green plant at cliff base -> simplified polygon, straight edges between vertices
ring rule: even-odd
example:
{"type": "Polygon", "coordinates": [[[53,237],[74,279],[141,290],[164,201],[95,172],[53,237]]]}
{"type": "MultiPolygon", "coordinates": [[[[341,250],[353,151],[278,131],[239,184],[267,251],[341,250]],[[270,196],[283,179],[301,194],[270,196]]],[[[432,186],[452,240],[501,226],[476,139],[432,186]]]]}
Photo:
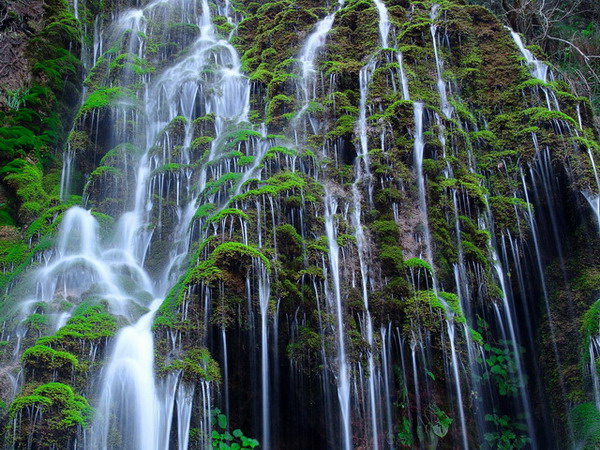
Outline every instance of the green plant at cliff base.
{"type": "MultiPolygon", "coordinates": [[[[501,341],[502,348],[494,347],[486,343],[484,347],[489,356],[485,359],[485,363],[488,369],[483,376],[484,380],[493,380],[497,387],[500,395],[507,396],[516,396],[521,385],[518,375],[516,360],[516,356],[509,341],[501,341]]],[[[479,359],[479,363],[483,363],[483,359],[479,359]]]]}
{"type": "Polygon", "coordinates": [[[414,444],[414,440],[409,419],[403,418],[401,425],[400,423],[400,428],[397,434],[398,442],[402,447],[412,447],[414,444]]]}
{"type": "MultiPolygon", "coordinates": [[[[521,449],[525,447],[531,440],[527,435],[527,426],[523,423],[514,421],[509,417],[505,415],[491,414],[485,414],[485,420],[494,424],[497,431],[490,433],[486,433],[484,436],[490,447],[498,450],[521,449]]],[[[522,415],[518,415],[518,419],[522,419],[522,415]]]]}
{"type": "Polygon", "coordinates": [[[253,449],[259,446],[259,442],[254,439],[246,437],[240,429],[234,429],[231,433],[227,430],[228,426],[227,417],[218,409],[214,409],[212,412],[212,417],[213,429],[211,437],[212,437],[212,445],[213,449],[226,450],[253,449]]]}

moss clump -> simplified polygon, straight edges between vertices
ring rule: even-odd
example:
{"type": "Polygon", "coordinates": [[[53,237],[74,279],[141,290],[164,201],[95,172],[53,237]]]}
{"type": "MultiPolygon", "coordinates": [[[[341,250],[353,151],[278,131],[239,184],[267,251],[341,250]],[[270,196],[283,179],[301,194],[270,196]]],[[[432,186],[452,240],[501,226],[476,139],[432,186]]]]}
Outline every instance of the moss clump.
{"type": "Polygon", "coordinates": [[[268,195],[275,196],[282,192],[305,188],[307,183],[303,177],[297,173],[291,172],[282,172],[266,180],[263,185],[255,189],[250,189],[243,193],[238,195],[231,200],[233,202],[253,197],[257,197],[263,195],[268,195]]]}
{"type": "Polygon", "coordinates": [[[404,267],[410,269],[423,269],[429,272],[429,273],[433,273],[431,265],[425,261],[419,258],[414,257],[416,258],[411,258],[405,261],[404,262],[404,267]]]}
{"type": "Polygon", "coordinates": [[[444,320],[451,318],[456,322],[464,324],[465,318],[460,307],[459,299],[455,294],[444,292],[438,292],[437,294],[432,290],[420,290],[415,292],[412,296],[406,299],[406,312],[410,320],[405,322],[406,326],[410,328],[416,324],[430,330],[439,330],[444,320]]]}
{"type": "Polygon", "coordinates": [[[84,397],[76,394],[70,386],[61,383],[53,382],[36,387],[30,394],[17,397],[12,403],[8,411],[9,422],[7,426],[7,435],[13,435],[14,441],[17,448],[35,448],[69,448],[71,443],[91,419],[93,411],[84,397]],[[13,434],[13,426],[16,420],[18,427],[13,434]]]}
{"type": "Polygon", "coordinates": [[[212,382],[217,384],[221,382],[221,377],[219,365],[212,357],[209,351],[205,348],[196,348],[188,351],[181,357],[169,363],[163,370],[166,371],[182,371],[182,375],[184,380],[195,383],[202,381],[212,382]]]}
{"type": "Polygon", "coordinates": [[[26,368],[34,369],[39,372],[41,371],[46,372],[59,371],[63,373],[70,373],[78,368],[79,362],[76,356],[70,353],[63,351],[58,351],[45,345],[38,344],[27,349],[23,354],[21,359],[26,368]]]}
{"type": "Polygon", "coordinates": [[[117,321],[114,316],[108,313],[105,305],[91,305],[83,302],[75,311],[73,315],[64,326],[60,328],[54,336],[50,338],[53,342],[59,342],[64,346],[68,346],[68,340],[75,344],[81,340],[90,341],[97,341],[113,336],[117,328],[117,321]]]}
{"type": "Polygon", "coordinates": [[[289,358],[296,363],[300,369],[307,373],[316,373],[319,368],[321,354],[322,338],[317,332],[310,328],[305,326],[300,326],[298,330],[298,335],[295,341],[289,343],[286,350],[289,358]]]}
{"type": "Polygon", "coordinates": [[[588,354],[587,350],[591,337],[595,336],[600,333],[600,298],[590,306],[588,310],[584,314],[582,320],[581,330],[581,334],[583,338],[584,355],[588,354]]]}
{"type": "Polygon", "coordinates": [[[45,210],[50,205],[50,198],[43,187],[43,172],[41,167],[23,159],[15,159],[0,169],[0,176],[3,176],[4,182],[13,188],[20,203],[19,214],[19,218],[22,223],[29,224],[45,210]]]}
{"type": "Polygon", "coordinates": [[[248,257],[260,259],[267,270],[271,271],[271,266],[270,262],[262,252],[255,248],[238,242],[227,242],[219,245],[211,254],[211,259],[214,259],[215,265],[228,264],[228,261],[239,261],[239,258],[246,256],[248,257]]]}
{"type": "Polygon", "coordinates": [[[577,406],[572,409],[570,414],[574,432],[574,440],[577,448],[588,450],[597,449],[600,445],[600,412],[593,403],[585,403],[577,406]]]}
{"type": "Polygon", "coordinates": [[[93,110],[106,108],[118,101],[127,98],[131,99],[131,95],[126,92],[123,88],[117,87],[104,87],[97,89],[90,94],[80,109],[79,114],[81,116],[93,110]]]}
{"type": "Polygon", "coordinates": [[[242,211],[236,208],[227,208],[220,211],[209,219],[210,222],[217,222],[228,217],[237,217],[245,221],[249,220],[248,215],[242,211]]]}
{"type": "Polygon", "coordinates": [[[205,203],[198,207],[198,208],[194,216],[194,219],[201,219],[210,216],[210,215],[217,207],[215,204],[211,203],[205,203]]]}

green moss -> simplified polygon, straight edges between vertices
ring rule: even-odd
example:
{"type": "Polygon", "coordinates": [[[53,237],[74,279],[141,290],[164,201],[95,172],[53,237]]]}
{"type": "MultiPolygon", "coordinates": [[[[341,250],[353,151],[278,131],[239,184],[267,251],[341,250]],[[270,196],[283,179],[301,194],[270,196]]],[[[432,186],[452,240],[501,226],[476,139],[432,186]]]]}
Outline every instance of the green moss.
{"type": "Polygon", "coordinates": [[[571,420],[573,425],[575,446],[580,449],[589,450],[597,449],[600,444],[600,412],[593,403],[585,403],[576,406],[570,411],[571,420]]]}
{"type": "Polygon", "coordinates": [[[232,258],[239,258],[243,256],[248,256],[254,258],[260,259],[267,270],[271,271],[271,266],[270,262],[262,252],[255,248],[238,242],[228,242],[220,244],[212,253],[211,258],[215,259],[215,264],[218,265],[223,262],[232,258]]]}
{"type": "Polygon", "coordinates": [[[8,415],[10,423],[7,430],[9,435],[13,436],[13,420],[18,420],[19,426],[14,436],[15,442],[18,448],[24,448],[28,445],[34,444],[35,448],[68,448],[82,428],[87,426],[91,420],[93,411],[84,397],[76,394],[70,386],[60,383],[52,382],[40,386],[34,389],[31,394],[18,396],[11,404],[8,415]]]}
{"type": "Polygon", "coordinates": [[[79,362],[76,356],[67,352],[54,350],[53,348],[43,345],[36,345],[29,348],[23,353],[21,360],[26,367],[34,368],[39,371],[65,370],[70,371],[75,369],[79,366],[79,362]]]}
{"type": "MultiPolygon", "coordinates": [[[[600,298],[590,306],[584,314],[582,318],[581,330],[581,334],[583,338],[583,353],[587,358],[588,353],[587,350],[589,346],[590,338],[600,333],[600,298]]],[[[593,288],[597,290],[597,285],[593,288]]]]}
{"type": "Polygon", "coordinates": [[[238,158],[237,163],[238,166],[246,166],[251,165],[255,162],[256,157],[252,155],[245,156],[247,155],[243,155],[238,158]]]}
{"type": "Polygon", "coordinates": [[[194,219],[201,219],[209,216],[217,207],[215,204],[211,203],[205,203],[198,207],[198,208],[194,216],[194,219]]]}
{"type": "Polygon", "coordinates": [[[404,266],[404,257],[403,252],[401,247],[395,245],[391,245],[383,244],[379,253],[379,258],[384,268],[386,273],[397,273],[401,272],[404,266]]]}
{"type": "Polygon", "coordinates": [[[579,129],[579,126],[576,120],[564,113],[559,111],[549,110],[545,108],[541,107],[533,107],[525,110],[521,112],[521,115],[528,119],[530,123],[534,124],[540,122],[548,122],[554,120],[562,120],[568,122],[572,126],[577,129],[579,129]]]}
{"type": "Polygon", "coordinates": [[[419,258],[414,257],[416,258],[411,258],[403,262],[405,268],[409,268],[424,269],[430,273],[433,273],[431,265],[425,261],[419,258]]]}
{"type": "Polygon", "coordinates": [[[106,306],[101,304],[93,305],[83,303],[74,311],[73,315],[63,327],[58,330],[54,337],[64,343],[67,339],[74,342],[79,340],[96,341],[113,336],[117,328],[117,321],[108,311],[106,306]]]}
{"type": "Polygon", "coordinates": [[[266,180],[262,186],[256,189],[250,189],[243,193],[238,195],[231,200],[233,202],[253,197],[257,197],[263,195],[270,195],[274,196],[280,193],[297,189],[304,189],[306,186],[306,181],[302,176],[294,172],[282,172],[266,180]]]}
{"type": "Polygon", "coordinates": [[[205,348],[198,348],[187,351],[182,357],[171,362],[161,370],[168,371],[182,371],[182,375],[185,381],[196,383],[200,381],[206,381],[216,383],[220,383],[221,379],[220,369],[218,364],[211,356],[210,352],[205,348]]]}
{"type": "Polygon", "coordinates": [[[103,109],[112,105],[116,102],[123,99],[127,99],[131,100],[131,94],[127,93],[122,87],[105,87],[103,88],[99,88],[95,90],[90,94],[81,107],[79,113],[80,116],[96,109],[103,109]]]}
{"type": "Polygon", "coordinates": [[[250,220],[247,214],[240,210],[235,208],[227,208],[222,210],[221,210],[216,214],[210,218],[209,222],[217,222],[227,217],[238,217],[243,220],[250,220]]]}
{"type": "Polygon", "coordinates": [[[392,245],[397,244],[399,236],[398,226],[395,221],[391,220],[381,220],[379,221],[374,221],[369,227],[374,234],[379,243],[392,245]]]}
{"type": "Polygon", "coordinates": [[[18,198],[22,202],[21,207],[25,209],[21,215],[25,221],[29,222],[35,217],[40,215],[45,208],[49,205],[50,199],[43,187],[43,173],[41,167],[22,159],[15,159],[0,169],[0,176],[4,175],[4,181],[14,189],[18,198]]]}
{"type": "Polygon", "coordinates": [[[196,150],[201,150],[203,151],[207,149],[210,144],[214,139],[213,137],[207,136],[202,136],[193,140],[191,145],[193,150],[198,151],[196,150]]]}
{"type": "Polygon", "coordinates": [[[298,154],[296,150],[281,146],[274,146],[269,148],[265,154],[264,159],[270,159],[274,158],[278,155],[296,156],[298,154]]]}

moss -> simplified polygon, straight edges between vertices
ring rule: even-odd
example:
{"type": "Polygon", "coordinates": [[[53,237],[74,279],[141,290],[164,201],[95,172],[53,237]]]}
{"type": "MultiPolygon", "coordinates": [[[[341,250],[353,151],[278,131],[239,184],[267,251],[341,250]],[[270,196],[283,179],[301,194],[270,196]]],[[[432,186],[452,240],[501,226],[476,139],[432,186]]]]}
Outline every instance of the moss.
{"type": "Polygon", "coordinates": [[[252,197],[255,197],[263,195],[269,195],[274,196],[282,192],[305,188],[307,183],[303,177],[297,173],[293,172],[282,172],[266,180],[262,186],[255,189],[250,189],[243,193],[238,195],[231,200],[234,202],[252,197]]]}
{"type": "Polygon", "coordinates": [[[407,268],[424,269],[430,273],[433,273],[431,265],[425,261],[419,258],[414,257],[416,258],[411,258],[403,262],[405,268],[407,268]]]}
{"type": "Polygon", "coordinates": [[[251,256],[249,257],[260,259],[267,270],[271,271],[271,263],[262,252],[255,248],[238,242],[228,242],[220,244],[211,254],[211,258],[215,259],[215,264],[219,265],[232,258],[239,258],[243,256],[251,256]]]}
{"type": "Polygon", "coordinates": [[[194,216],[194,219],[201,219],[209,216],[217,207],[215,204],[211,203],[206,203],[199,206],[194,216]]]}
{"type": "Polygon", "coordinates": [[[203,192],[203,195],[210,196],[215,194],[224,187],[227,189],[232,189],[242,177],[243,173],[233,172],[228,172],[221,176],[219,179],[211,181],[207,183],[203,192]]]}
{"type": "Polygon", "coordinates": [[[212,382],[217,384],[221,382],[221,377],[219,365],[211,356],[210,352],[205,348],[197,348],[185,352],[183,356],[171,362],[161,370],[168,371],[182,371],[183,379],[189,382],[196,383],[202,381],[212,382]]]}
{"type": "Polygon", "coordinates": [[[11,186],[15,190],[17,198],[20,200],[21,204],[19,215],[22,222],[29,223],[36,217],[40,215],[50,202],[50,198],[42,186],[43,174],[41,167],[22,159],[15,159],[0,169],[0,176],[4,176],[4,182],[11,186]]]}
{"type": "Polygon", "coordinates": [[[247,155],[243,155],[238,158],[237,163],[238,166],[248,166],[253,164],[256,158],[255,156],[251,155],[245,156],[247,155]]]}
{"type": "Polygon", "coordinates": [[[33,368],[39,371],[52,371],[57,370],[70,372],[78,367],[79,363],[78,359],[72,354],[67,352],[54,350],[53,348],[43,345],[35,345],[24,352],[21,359],[24,365],[29,368],[33,368]]]}
{"type": "Polygon", "coordinates": [[[593,403],[585,403],[576,406],[571,410],[570,414],[573,425],[575,445],[579,448],[587,450],[597,449],[600,444],[600,412],[593,403]]]}
{"type": "Polygon", "coordinates": [[[117,87],[113,87],[109,88],[99,88],[91,93],[80,108],[79,115],[83,115],[93,110],[106,108],[118,101],[126,98],[130,98],[130,95],[123,88],[117,87]]]}
{"type": "Polygon", "coordinates": [[[440,330],[443,322],[449,312],[446,308],[440,296],[436,295],[432,290],[416,290],[411,297],[406,299],[404,307],[409,320],[405,322],[405,331],[410,333],[413,326],[418,326],[430,330],[440,330]]]}
{"type": "Polygon", "coordinates": [[[62,328],[58,330],[54,337],[55,340],[61,341],[62,345],[67,345],[66,341],[69,340],[73,342],[84,340],[89,341],[97,341],[114,336],[117,328],[117,321],[108,311],[106,305],[95,305],[83,303],[74,311],[73,315],[62,328]]]}
{"type": "Polygon", "coordinates": [[[193,140],[191,146],[194,151],[200,151],[198,150],[204,151],[208,148],[209,148],[210,143],[214,140],[214,138],[209,136],[202,136],[193,140]]]}
{"type": "Polygon", "coordinates": [[[398,246],[394,245],[389,245],[383,244],[379,253],[379,258],[384,268],[384,272],[392,274],[401,272],[404,266],[404,257],[402,249],[398,246]]]}
{"type": "Polygon", "coordinates": [[[385,244],[393,245],[397,243],[399,235],[398,227],[395,221],[391,220],[380,220],[372,223],[369,227],[374,234],[378,242],[385,244]]]}
{"type": "Polygon", "coordinates": [[[265,154],[264,158],[266,159],[270,159],[274,158],[278,155],[297,156],[297,153],[298,154],[296,150],[281,146],[274,146],[269,148],[265,154]]]}
{"type": "MultiPolygon", "coordinates": [[[[590,338],[599,334],[600,332],[600,299],[591,305],[583,315],[582,319],[581,330],[581,334],[583,338],[583,345],[584,355],[588,355],[587,350],[589,346],[590,338]]],[[[597,285],[594,287],[597,288],[597,285]]]]}
{"type": "Polygon", "coordinates": [[[20,425],[14,435],[15,443],[19,449],[32,444],[37,448],[68,448],[81,430],[89,424],[93,411],[84,397],[76,394],[70,386],[60,383],[53,382],[42,385],[34,389],[31,394],[18,396],[12,403],[9,409],[9,424],[7,428],[8,435],[13,435],[12,431],[13,419],[20,425]]]}
{"type": "Polygon", "coordinates": [[[306,326],[300,326],[298,330],[298,334],[296,339],[288,344],[286,351],[288,358],[296,363],[300,369],[309,374],[315,372],[319,369],[321,354],[322,338],[317,332],[306,326]]]}
{"type": "Polygon", "coordinates": [[[575,119],[562,112],[558,111],[549,110],[545,108],[541,107],[533,107],[525,110],[521,112],[521,115],[528,119],[530,123],[535,124],[541,122],[549,122],[555,120],[561,120],[567,122],[572,126],[577,129],[579,129],[579,126],[575,119]]]}
{"type": "Polygon", "coordinates": [[[494,219],[496,228],[500,230],[507,229],[511,231],[511,233],[518,233],[517,228],[517,215],[525,213],[528,208],[528,203],[519,198],[499,196],[489,197],[489,203],[494,219]]]}
{"type": "Polygon", "coordinates": [[[153,170],[151,174],[152,176],[162,174],[176,172],[178,172],[183,169],[189,167],[189,165],[174,163],[167,163],[153,170]]]}
{"type": "Polygon", "coordinates": [[[221,210],[216,214],[210,218],[209,222],[217,222],[227,217],[238,217],[243,220],[250,220],[247,214],[240,210],[235,208],[227,208],[222,210],[221,210]]]}
{"type": "Polygon", "coordinates": [[[303,253],[304,241],[294,226],[290,224],[284,224],[277,227],[276,230],[277,242],[278,250],[283,258],[290,259],[303,253]]]}

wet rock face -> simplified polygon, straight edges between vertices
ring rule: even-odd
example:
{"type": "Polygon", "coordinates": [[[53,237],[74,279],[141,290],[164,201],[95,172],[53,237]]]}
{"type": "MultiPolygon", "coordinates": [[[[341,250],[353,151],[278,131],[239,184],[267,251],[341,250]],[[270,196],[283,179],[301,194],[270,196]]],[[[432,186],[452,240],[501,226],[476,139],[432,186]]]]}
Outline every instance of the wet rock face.
{"type": "MultiPolygon", "coordinates": [[[[35,0],[29,1],[19,1],[1,0],[0,5],[0,86],[3,90],[16,90],[24,88],[28,85],[32,75],[31,64],[27,50],[31,36],[41,29],[44,16],[43,2],[35,0]]],[[[0,102],[6,102],[4,96],[0,96],[0,102]]]]}
{"type": "Polygon", "coordinates": [[[600,188],[596,166],[600,156],[588,101],[570,94],[568,84],[539,70],[548,68],[486,10],[458,2],[345,0],[326,5],[317,1],[230,2],[201,0],[73,2],[55,0],[44,3],[3,2],[2,24],[20,52],[34,52],[37,64],[17,62],[8,83],[35,78],[29,98],[7,109],[0,174],[7,189],[0,190],[0,252],[7,298],[0,309],[6,371],[23,373],[23,382],[7,413],[14,426],[6,436],[18,447],[55,445],[160,449],[169,446],[209,449],[227,434],[225,419],[261,441],[263,448],[524,447],[550,448],[566,435],[573,402],[585,412],[596,393],[597,282],[599,267],[594,202],[600,188]],[[72,419],[62,436],[56,424],[72,413],[72,419]],[[75,102],[78,82],[85,85],[85,96],[75,102]],[[78,104],[73,119],[67,105],[78,104]],[[52,413],[36,419],[43,407],[52,413]]]}

